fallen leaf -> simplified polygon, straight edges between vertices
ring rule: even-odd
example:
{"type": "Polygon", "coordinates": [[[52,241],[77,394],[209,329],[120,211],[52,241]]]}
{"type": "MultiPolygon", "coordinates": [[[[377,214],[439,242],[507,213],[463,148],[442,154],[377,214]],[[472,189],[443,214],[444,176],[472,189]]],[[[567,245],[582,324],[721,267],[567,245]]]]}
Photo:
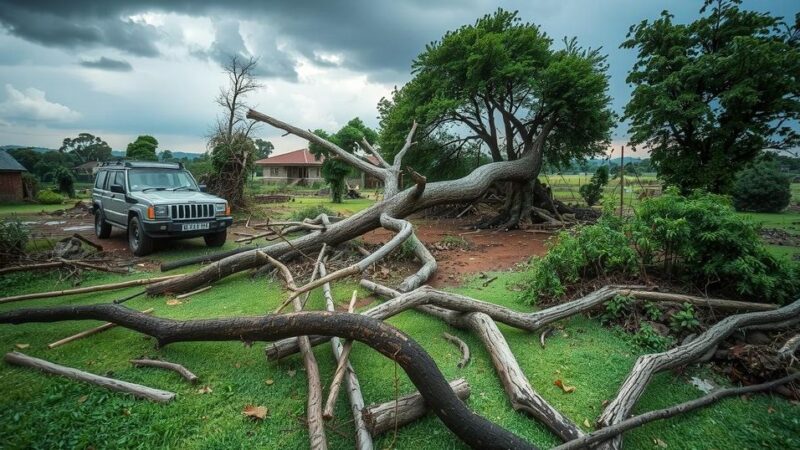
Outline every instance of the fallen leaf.
{"type": "Polygon", "coordinates": [[[654,442],[658,447],[664,448],[667,448],[667,445],[663,440],[656,438],[655,437],[654,442]]]}
{"type": "Polygon", "coordinates": [[[204,387],[199,388],[197,392],[200,394],[205,394],[214,392],[210,386],[204,386],[204,387]]]}
{"type": "Polygon", "coordinates": [[[589,421],[585,418],[583,423],[584,427],[588,428],[592,428],[592,427],[589,421]]]}
{"type": "Polygon", "coordinates": [[[287,375],[290,377],[294,377],[296,374],[296,370],[292,369],[288,370],[287,371],[287,375]]]}
{"type": "Polygon", "coordinates": [[[122,414],[125,416],[130,416],[131,413],[129,409],[126,408],[122,410],[122,414]]]}
{"type": "Polygon", "coordinates": [[[88,396],[86,395],[82,395],[84,396],[78,397],[80,398],[76,401],[80,404],[84,403],[88,398],[88,396]]]}
{"type": "Polygon", "coordinates": [[[559,386],[557,387],[561,388],[564,393],[571,393],[575,391],[577,389],[573,386],[570,386],[563,383],[561,379],[557,379],[556,381],[555,379],[554,385],[559,386]]]}
{"type": "Polygon", "coordinates": [[[265,380],[265,382],[267,385],[272,385],[274,382],[274,380],[273,379],[269,379],[265,380]]]}
{"type": "Polygon", "coordinates": [[[249,417],[256,419],[262,420],[266,417],[268,413],[268,409],[266,407],[262,406],[246,405],[243,411],[243,414],[249,417]]]}
{"type": "Polygon", "coordinates": [[[235,366],[236,369],[241,368],[241,363],[236,363],[235,366]]]}
{"type": "Polygon", "coordinates": [[[166,305],[170,306],[174,306],[181,305],[183,302],[177,299],[170,299],[166,301],[166,305]]]}
{"type": "Polygon", "coordinates": [[[770,414],[776,413],[774,412],[776,411],[771,405],[769,408],[768,406],[767,412],[770,414]]]}
{"type": "Polygon", "coordinates": [[[23,343],[18,343],[14,345],[16,346],[15,347],[19,349],[25,349],[31,346],[29,345],[31,344],[23,343]]]}
{"type": "Polygon", "coordinates": [[[694,386],[699,390],[705,394],[712,392],[715,388],[714,384],[710,380],[702,379],[697,377],[693,377],[690,379],[690,383],[694,386]]]}

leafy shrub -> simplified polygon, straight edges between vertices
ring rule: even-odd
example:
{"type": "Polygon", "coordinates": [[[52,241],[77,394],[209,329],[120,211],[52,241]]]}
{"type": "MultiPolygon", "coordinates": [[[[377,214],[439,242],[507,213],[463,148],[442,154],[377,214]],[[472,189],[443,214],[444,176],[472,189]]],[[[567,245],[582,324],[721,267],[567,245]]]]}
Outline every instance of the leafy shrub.
{"type": "Polygon", "coordinates": [[[307,218],[312,219],[323,213],[329,216],[336,216],[336,213],[330,209],[322,205],[315,205],[313,206],[309,206],[293,212],[290,217],[290,220],[295,221],[301,221],[307,218]]]}
{"type": "Polygon", "coordinates": [[[593,278],[614,272],[637,273],[637,258],[618,222],[612,215],[604,215],[596,224],[584,227],[577,227],[570,231],[563,231],[557,236],[556,244],[551,247],[545,256],[534,258],[527,287],[522,297],[532,305],[543,298],[555,297],[565,294],[565,285],[576,282],[582,278],[593,278]]]}
{"type": "Polygon", "coordinates": [[[647,270],[659,270],[665,275],[727,294],[742,296],[754,301],[785,303],[800,290],[800,272],[796,264],[772,256],[761,241],[756,225],[735,213],[726,197],[699,192],[686,197],[679,195],[675,189],[669,189],[660,197],[643,200],[635,215],[622,221],[607,210],[596,224],[560,233],[556,242],[545,256],[533,260],[523,300],[535,304],[539,299],[564,295],[566,284],[611,274],[632,274],[647,270]]]}
{"type": "Polygon", "coordinates": [[[602,196],[604,187],[608,182],[608,168],[605,166],[599,166],[589,183],[580,186],[579,192],[589,207],[592,206],[599,202],[602,196]]]}
{"type": "Polygon", "coordinates": [[[17,255],[23,253],[30,237],[29,231],[18,219],[4,219],[0,221],[0,253],[7,255],[17,255]]]}
{"type": "Polygon", "coordinates": [[[645,302],[643,305],[643,309],[645,314],[651,321],[656,321],[661,319],[662,313],[658,305],[652,302],[645,302]]]}
{"type": "Polygon", "coordinates": [[[39,203],[46,204],[62,204],[64,201],[64,197],[57,193],[47,189],[39,192],[36,198],[39,203]]]}
{"type": "Polygon", "coordinates": [[[601,316],[601,321],[606,322],[611,322],[620,318],[624,315],[630,312],[630,308],[635,301],[633,297],[621,295],[617,295],[605,304],[606,312],[601,316]]]}
{"type": "Polygon", "coordinates": [[[661,335],[648,323],[643,323],[637,333],[633,335],[633,342],[637,345],[645,349],[660,352],[667,350],[672,345],[673,341],[670,337],[661,335]]]}
{"type": "Polygon", "coordinates": [[[733,204],[737,211],[768,212],[780,212],[789,205],[791,198],[791,183],[789,177],[782,174],[776,164],[771,161],[761,161],[741,171],[737,176],[732,190],[733,204]]]}
{"type": "Polygon", "coordinates": [[[70,198],[75,198],[74,178],[71,172],[66,168],[62,166],[57,168],[53,173],[53,177],[58,187],[58,191],[63,194],[68,196],[70,198]]]}
{"type": "Polygon", "coordinates": [[[700,324],[699,320],[696,317],[694,309],[692,305],[688,303],[684,303],[682,309],[671,316],[670,321],[670,326],[674,332],[690,331],[696,329],[700,324]]]}
{"type": "Polygon", "coordinates": [[[701,286],[715,287],[724,293],[749,297],[756,301],[784,303],[800,289],[797,265],[772,256],[767,250],[759,236],[757,226],[750,221],[737,215],[726,197],[697,191],[689,196],[680,196],[675,189],[668,189],[663,196],[644,200],[628,227],[628,234],[639,252],[643,265],[659,264],[666,275],[680,277],[701,286]]]}
{"type": "Polygon", "coordinates": [[[39,183],[35,175],[29,172],[23,172],[22,175],[23,191],[23,195],[25,199],[34,199],[38,192],[39,187],[39,183]]]}

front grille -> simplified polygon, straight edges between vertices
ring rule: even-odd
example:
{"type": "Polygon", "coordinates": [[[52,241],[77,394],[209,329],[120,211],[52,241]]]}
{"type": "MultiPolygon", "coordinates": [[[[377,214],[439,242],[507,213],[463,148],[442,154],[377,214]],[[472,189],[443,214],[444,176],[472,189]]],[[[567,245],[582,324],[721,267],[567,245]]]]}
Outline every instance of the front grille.
{"type": "Polygon", "coordinates": [[[202,219],[213,218],[215,215],[214,204],[183,204],[181,205],[171,205],[171,218],[174,220],[183,220],[202,219]]]}

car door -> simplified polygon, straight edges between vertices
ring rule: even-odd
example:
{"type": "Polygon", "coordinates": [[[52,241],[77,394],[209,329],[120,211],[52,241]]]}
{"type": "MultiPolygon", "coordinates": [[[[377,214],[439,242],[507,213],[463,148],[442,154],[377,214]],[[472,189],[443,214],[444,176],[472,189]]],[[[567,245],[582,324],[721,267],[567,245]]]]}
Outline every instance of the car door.
{"type": "Polygon", "coordinates": [[[127,222],[127,204],[125,199],[126,195],[125,193],[112,192],[112,186],[120,186],[124,192],[128,192],[125,180],[125,173],[121,170],[110,172],[107,184],[107,204],[103,204],[106,215],[106,219],[125,226],[127,222]]]}

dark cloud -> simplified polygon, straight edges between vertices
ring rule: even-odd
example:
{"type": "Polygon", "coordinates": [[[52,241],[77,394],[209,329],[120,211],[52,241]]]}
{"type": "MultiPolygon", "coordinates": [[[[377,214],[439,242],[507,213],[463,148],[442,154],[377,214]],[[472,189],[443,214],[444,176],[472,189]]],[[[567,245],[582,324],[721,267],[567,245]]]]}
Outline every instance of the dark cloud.
{"type": "Polygon", "coordinates": [[[80,61],[79,65],[89,68],[111,71],[129,72],[133,70],[131,64],[123,60],[117,60],[105,57],[100,57],[99,59],[93,60],[84,60],[80,61]]]}
{"type": "Polygon", "coordinates": [[[22,5],[7,4],[0,9],[0,23],[11,34],[45,46],[72,49],[76,48],[105,47],[114,48],[134,55],[150,57],[160,54],[156,46],[159,34],[155,27],[122,18],[118,15],[96,16],[81,13],[77,3],[63,2],[76,6],[75,17],[56,13],[45,8],[40,8],[41,4],[32,2],[26,2],[22,5]]]}
{"type": "Polygon", "coordinates": [[[223,66],[227,64],[232,56],[254,57],[259,60],[254,75],[262,77],[274,77],[297,81],[297,73],[295,69],[295,61],[290,55],[278,49],[274,42],[269,42],[265,51],[255,55],[246,45],[240,31],[240,20],[226,18],[213,20],[215,31],[215,39],[210,48],[206,50],[193,52],[195,56],[208,58],[223,66]]]}

